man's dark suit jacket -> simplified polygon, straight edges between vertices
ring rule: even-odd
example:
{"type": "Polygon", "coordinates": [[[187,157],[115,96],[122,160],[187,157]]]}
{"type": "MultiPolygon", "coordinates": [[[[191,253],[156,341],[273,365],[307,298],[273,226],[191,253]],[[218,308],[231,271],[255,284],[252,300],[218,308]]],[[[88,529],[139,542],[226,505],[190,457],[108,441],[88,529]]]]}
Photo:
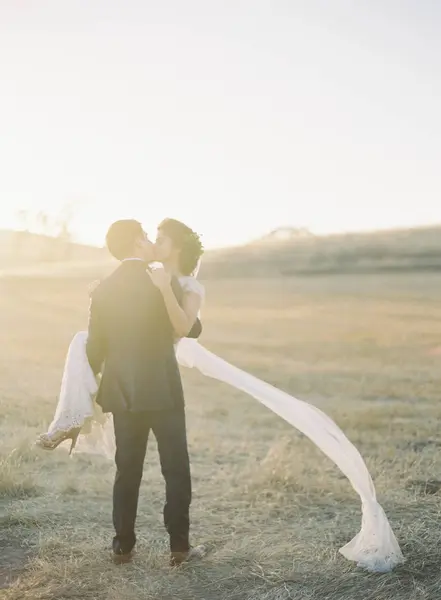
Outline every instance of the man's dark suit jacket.
{"type": "MultiPolygon", "coordinates": [[[[180,374],[174,350],[174,334],[161,293],[151,281],[144,262],[134,260],[124,262],[93,291],[90,305],[88,338],[86,350],[89,362],[95,374],[103,373],[96,400],[105,412],[163,410],[184,405],[184,400],[180,374]]],[[[182,300],[182,290],[177,280],[173,280],[172,285],[178,301],[182,300]]],[[[188,337],[199,337],[202,327],[198,319],[188,337]]]]}

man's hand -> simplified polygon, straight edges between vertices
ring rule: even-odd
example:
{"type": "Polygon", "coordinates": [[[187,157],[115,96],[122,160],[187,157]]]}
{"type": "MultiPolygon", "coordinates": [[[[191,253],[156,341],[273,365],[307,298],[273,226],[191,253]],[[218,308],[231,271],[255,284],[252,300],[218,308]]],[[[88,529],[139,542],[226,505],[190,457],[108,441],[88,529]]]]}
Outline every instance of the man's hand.
{"type": "Polygon", "coordinates": [[[158,268],[150,271],[147,271],[153,283],[162,293],[171,287],[171,275],[162,268],[158,268]]]}

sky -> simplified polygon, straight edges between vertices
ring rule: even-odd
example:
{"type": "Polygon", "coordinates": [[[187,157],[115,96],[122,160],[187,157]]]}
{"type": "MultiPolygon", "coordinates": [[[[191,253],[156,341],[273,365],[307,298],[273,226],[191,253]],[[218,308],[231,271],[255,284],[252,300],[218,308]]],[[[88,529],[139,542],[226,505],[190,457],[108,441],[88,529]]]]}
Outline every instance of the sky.
{"type": "Polygon", "coordinates": [[[436,0],[172,0],[37,0],[0,0],[0,228],[16,226],[19,210],[56,214],[67,204],[75,205],[74,232],[77,240],[101,244],[109,224],[118,218],[137,217],[151,234],[162,217],[180,218],[201,234],[207,247],[244,243],[280,226],[307,227],[317,234],[441,223],[441,3],[436,0]]]}

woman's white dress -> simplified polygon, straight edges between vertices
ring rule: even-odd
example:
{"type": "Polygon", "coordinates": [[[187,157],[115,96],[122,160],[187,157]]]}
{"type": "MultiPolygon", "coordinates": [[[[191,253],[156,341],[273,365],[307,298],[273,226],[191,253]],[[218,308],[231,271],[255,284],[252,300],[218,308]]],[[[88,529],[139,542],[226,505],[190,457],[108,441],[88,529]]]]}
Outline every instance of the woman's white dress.
{"type": "MultiPolygon", "coordinates": [[[[324,413],[312,405],[300,400],[237,368],[207,350],[194,339],[183,338],[176,346],[177,359],[181,367],[195,368],[205,375],[226,383],[250,395],[299,430],[321,449],[324,454],[334,462],[348,479],[360,497],[362,505],[362,522],[360,532],[339,551],[348,559],[354,561],[361,567],[374,572],[387,572],[405,560],[383,509],[377,501],[373,482],[361,455],[335,423],[324,413]]],[[[74,427],[83,427],[77,446],[77,452],[102,455],[113,460],[115,449],[112,416],[104,413],[94,402],[98,384],[89,365],[86,354],[87,332],[78,332],[69,347],[64,370],[59,400],[54,418],[49,428],[48,434],[74,427]]],[[[203,296],[205,288],[193,277],[184,277],[179,280],[184,291],[195,292],[203,296]]]]}

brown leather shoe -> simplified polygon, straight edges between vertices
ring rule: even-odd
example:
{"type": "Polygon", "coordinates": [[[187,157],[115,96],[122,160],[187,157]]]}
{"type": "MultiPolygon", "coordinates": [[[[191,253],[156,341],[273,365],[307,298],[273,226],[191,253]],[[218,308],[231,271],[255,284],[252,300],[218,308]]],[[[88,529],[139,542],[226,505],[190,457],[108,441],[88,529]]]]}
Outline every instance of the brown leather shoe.
{"type": "Polygon", "coordinates": [[[191,547],[189,551],[183,552],[171,552],[170,562],[170,566],[177,567],[185,563],[191,562],[202,559],[206,555],[207,551],[205,545],[200,545],[195,547],[191,547]]]}

